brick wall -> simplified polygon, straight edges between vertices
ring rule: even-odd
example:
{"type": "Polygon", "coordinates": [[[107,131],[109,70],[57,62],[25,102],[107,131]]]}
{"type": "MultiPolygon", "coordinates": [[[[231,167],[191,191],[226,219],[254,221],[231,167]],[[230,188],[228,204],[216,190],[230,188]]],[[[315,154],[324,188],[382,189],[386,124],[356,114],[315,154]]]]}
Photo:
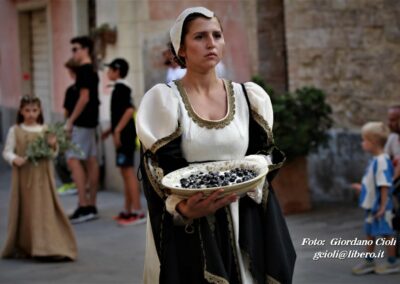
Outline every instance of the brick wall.
{"type": "Polygon", "coordinates": [[[328,95],[328,99],[333,108],[336,127],[351,129],[356,129],[365,122],[371,120],[386,120],[386,106],[399,103],[400,76],[400,1],[390,0],[376,0],[372,1],[362,0],[309,0],[295,1],[285,0],[285,20],[288,57],[288,66],[289,86],[291,90],[307,85],[313,85],[326,91],[328,95]]]}

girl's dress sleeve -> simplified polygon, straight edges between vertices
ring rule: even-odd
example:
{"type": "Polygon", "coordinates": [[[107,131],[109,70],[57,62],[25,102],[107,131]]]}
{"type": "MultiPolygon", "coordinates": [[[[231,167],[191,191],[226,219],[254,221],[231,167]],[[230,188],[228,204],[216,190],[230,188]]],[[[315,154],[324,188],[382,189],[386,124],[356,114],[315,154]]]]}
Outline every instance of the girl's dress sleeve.
{"type": "Polygon", "coordinates": [[[15,126],[12,126],[9,130],[7,136],[5,146],[3,152],[3,157],[12,167],[14,159],[18,157],[17,156],[14,151],[15,151],[15,147],[16,143],[15,138],[15,126]]]}

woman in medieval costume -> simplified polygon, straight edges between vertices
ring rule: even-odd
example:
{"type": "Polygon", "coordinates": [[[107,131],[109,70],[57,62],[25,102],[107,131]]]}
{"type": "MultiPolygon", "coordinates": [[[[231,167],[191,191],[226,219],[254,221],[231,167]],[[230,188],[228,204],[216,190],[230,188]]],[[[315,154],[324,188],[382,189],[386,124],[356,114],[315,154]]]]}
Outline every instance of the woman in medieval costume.
{"type": "Polygon", "coordinates": [[[142,144],[142,163],[141,168],[149,213],[144,278],[145,283],[284,283],[291,283],[295,259],[295,252],[285,223],[270,184],[271,179],[283,162],[283,155],[274,145],[272,136],[273,112],[269,96],[262,88],[251,82],[240,84],[216,77],[215,67],[221,59],[225,43],[220,23],[212,11],[202,7],[185,9],[178,17],[170,31],[172,46],[178,63],[187,69],[186,75],[181,79],[168,84],[158,84],[148,91],[143,98],[137,116],[137,132],[142,144]],[[193,163],[236,159],[250,159],[269,167],[269,173],[264,184],[240,198],[233,194],[222,197],[220,189],[205,199],[200,192],[186,200],[172,194],[160,184],[162,177],[170,172],[193,163]]]}

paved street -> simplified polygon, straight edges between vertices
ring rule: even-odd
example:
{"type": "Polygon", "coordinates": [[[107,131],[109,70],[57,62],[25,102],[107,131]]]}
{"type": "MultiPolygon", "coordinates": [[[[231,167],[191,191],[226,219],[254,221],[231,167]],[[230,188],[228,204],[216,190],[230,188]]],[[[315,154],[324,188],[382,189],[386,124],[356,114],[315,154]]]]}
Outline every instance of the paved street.
{"type": "MultiPolygon", "coordinates": [[[[79,261],[68,263],[42,263],[24,260],[0,260],[0,284],[38,284],[53,283],[68,284],[77,283],[86,284],[103,283],[111,284],[142,283],[143,258],[145,245],[145,225],[122,228],[118,227],[111,217],[118,211],[123,203],[123,197],[121,193],[103,191],[99,192],[99,201],[100,219],[95,221],[82,224],[74,225],[79,249],[79,261]]],[[[325,240],[328,244],[332,238],[353,239],[357,237],[362,238],[362,212],[351,205],[334,205],[330,204],[318,207],[310,213],[290,216],[287,219],[297,251],[298,257],[293,283],[372,283],[381,282],[387,284],[400,283],[400,275],[391,275],[387,276],[371,275],[356,277],[351,275],[350,269],[358,261],[354,259],[323,259],[316,261],[311,260],[316,251],[353,250],[363,251],[363,247],[351,246],[331,246],[327,244],[320,246],[301,245],[304,238],[325,240]]],[[[11,170],[3,164],[0,167],[0,244],[3,245],[5,239],[11,170]]],[[[71,212],[76,207],[76,196],[68,196],[60,198],[67,212],[71,212]]]]}

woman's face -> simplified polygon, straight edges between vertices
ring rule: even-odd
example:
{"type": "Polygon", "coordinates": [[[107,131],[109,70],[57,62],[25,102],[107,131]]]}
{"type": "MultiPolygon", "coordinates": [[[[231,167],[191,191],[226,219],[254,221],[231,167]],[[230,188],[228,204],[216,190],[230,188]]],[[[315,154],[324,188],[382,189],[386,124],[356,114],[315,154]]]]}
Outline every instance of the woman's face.
{"type": "Polygon", "coordinates": [[[188,33],[185,35],[184,42],[179,51],[179,55],[185,58],[186,66],[189,69],[205,70],[206,71],[216,66],[222,58],[225,44],[223,35],[220,24],[215,17],[208,19],[202,17],[198,17],[189,23],[188,33]]]}

